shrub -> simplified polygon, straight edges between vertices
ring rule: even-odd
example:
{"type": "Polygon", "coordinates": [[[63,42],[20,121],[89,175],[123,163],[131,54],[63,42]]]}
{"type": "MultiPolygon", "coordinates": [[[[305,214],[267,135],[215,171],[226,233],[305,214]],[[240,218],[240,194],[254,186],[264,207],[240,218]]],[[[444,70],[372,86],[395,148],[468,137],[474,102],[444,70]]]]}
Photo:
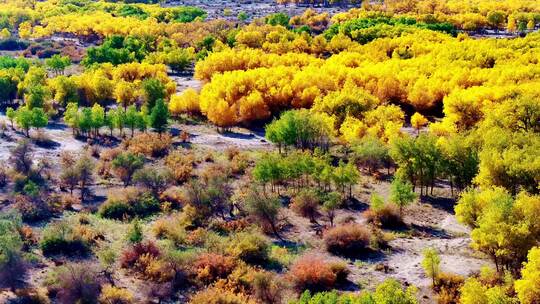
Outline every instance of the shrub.
{"type": "Polygon", "coordinates": [[[7,302],[11,304],[50,304],[51,302],[47,294],[47,290],[42,288],[37,289],[31,288],[23,288],[15,290],[16,300],[7,302]]]}
{"type": "Polygon", "coordinates": [[[218,279],[222,278],[226,278],[233,270],[235,266],[234,260],[230,257],[224,256],[219,254],[211,253],[204,253],[206,254],[201,254],[193,264],[193,271],[197,281],[201,283],[206,285],[210,284],[218,279]]]}
{"type": "Polygon", "coordinates": [[[125,189],[117,190],[110,192],[105,203],[101,205],[98,212],[100,216],[107,218],[115,219],[119,220],[127,218],[131,218],[136,216],[142,218],[150,215],[160,210],[160,206],[159,202],[152,194],[147,192],[141,193],[141,191],[135,188],[131,187],[125,189]]]}
{"type": "Polygon", "coordinates": [[[365,216],[368,222],[387,229],[398,228],[403,226],[403,221],[399,214],[399,209],[394,205],[389,204],[385,204],[378,208],[370,208],[365,212],[365,216]]]}
{"type": "Polygon", "coordinates": [[[346,282],[347,280],[348,275],[350,274],[350,270],[348,268],[346,263],[342,262],[335,262],[330,265],[332,271],[336,276],[336,283],[338,284],[342,284],[346,282]]]}
{"type": "Polygon", "coordinates": [[[303,190],[293,197],[291,207],[292,210],[299,215],[308,218],[312,222],[316,222],[315,218],[319,213],[320,199],[314,191],[310,190],[303,190]]]}
{"type": "Polygon", "coordinates": [[[248,155],[245,153],[241,153],[233,156],[229,161],[229,167],[232,174],[244,174],[244,173],[249,165],[249,160],[250,162],[248,155]]]}
{"type": "Polygon", "coordinates": [[[161,252],[154,242],[150,241],[138,243],[132,245],[123,251],[121,256],[120,263],[122,268],[130,268],[135,267],[138,261],[144,256],[149,256],[157,258],[161,256],[161,252]]]}
{"type": "Polygon", "coordinates": [[[101,276],[96,272],[92,266],[84,263],[79,264],[68,264],[57,268],[51,275],[49,281],[49,294],[56,295],[56,299],[61,303],[96,303],[101,290],[102,280],[101,276]]]}
{"type": "Polygon", "coordinates": [[[158,219],[153,225],[152,229],[156,237],[161,238],[165,238],[170,240],[177,246],[185,244],[187,238],[185,229],[182,223],[182,218],[180,214],[177,213],[166,217],[158,219]]]}
{"type": "Polygon", "coordinates": [[[84,240],[82,235],[75,230],[73,226],[65,222],[56,223],[48,225],[44,230],[42,239],[40,243],[40,247],[44,255],[53,255],[60,254],[69,256],[82,255],[88,254],[90,250],[88,242],[84,240]]]}
{"type": "Polygon", "coordinates": [[[110,285],[107,285],[103,287],[101,294],[99,298],[99,304],[129,304],[134,303],[134,299],[133,295],[129,290],[122,288],[115,287],[110,285]]]}
{"type": "Polygon", "coordinates": [[[177,149],[168,155],[165,159],[165,165],[171,172],[173,179],[179,184],[183,183],[191,177],[195,160],[193,154],[184,149],[177,149]]]}
{"type": "Polygon", "coordinates": [[[192,297],[189,303],[192,304],[255,304],[255,302],[251,300],[246,296],[242,294],[236,294],[231,291],[215,288],[211,288],[199,292],[192,297]]]}
{"type": "Polygon", "coordinates": [[[251,284],[252,288],[252,292],[255,298],[259,300],[261,303],[276,304],[282,303],[283,293],[284,286],[280,279],[275,277],[277,276],[270,272],[263,271],[261,272],[257,272],[254,276],[251,284]]]}
{"type": "Polygon", "coordinates": [[[48,203],[39,198],[33,198],[29,196],[23,195],[15,195],[15,208],[21,215],[24,221],[30,222],[42,220],[47,219],[51,217],[54,211],[48,203]]]}
{"type": "Polygon", "coordinates": [[[148,157],[158,157],[166,155],[172,144],[172,136],[169,134],[163,134],[159,135],[155,133],[142,133],[137,135],[130,139],[126,140],[125,144],[127,148],[131,153],[138,154],[143,154],[148,157]]]}
{"type": "Polygon", "coordinates": [[[324,238],[324,242],[328,251],[337,254],[351,255],[367,248],[368,248],[370,241],[370,234],[369,230],[360,224],[351,223],[332,228],[325,233],[324,238]]]}
{"type": "Polygon", "coordinates": [[[270,247],[269,243],[263,235],[259,233],[253,232],[242,232],[233,235],[229,241],[229,245],[226,251],[233,256],[242,260],[248,263],[256,264],[260,264],[268,261],[270,247]]]}
{"type": "Polygon", "coordinates": [[[112,163],[112,167],[115,174],[124,184],[125,187],[130,185],[132,179],[135,172],[143,167],[144,163],[144,158],[142,155],[126,152],[128,153],[122,153],[118,155],[113,159],[112,163]]]}
{"type": "Polygon", "coordinates": [[[315,291],[328,290],[334,288],[338,280],[343,281],[345,280],[348,273],[343,269],[341,265],[337,265],[326,261],[321,257],[316,255],[309,254],[299,257],[291,267],[289,274],[289,277],[295,287],[298,291],[307,290],[315,291]]]}
{"type": "Polygon", "coordinates": [[[449,273],[441,273],[437,276],[436,283],[434,289],[438,294],[437,300],[438,304],[447,304],[458,303],[460,295],[460,290],[464,283],[464,278],[458,275],[449,273]]]}
{"type": "Polygon", "coordinates": [[[170,208],[173,209],[179,209],[183,206],[184,200],[184,194],[181,188],[177,186],[173,186],[168,188],[161,194],[160,199],[162,201],[169,202],[170,204],[170,208]]]}

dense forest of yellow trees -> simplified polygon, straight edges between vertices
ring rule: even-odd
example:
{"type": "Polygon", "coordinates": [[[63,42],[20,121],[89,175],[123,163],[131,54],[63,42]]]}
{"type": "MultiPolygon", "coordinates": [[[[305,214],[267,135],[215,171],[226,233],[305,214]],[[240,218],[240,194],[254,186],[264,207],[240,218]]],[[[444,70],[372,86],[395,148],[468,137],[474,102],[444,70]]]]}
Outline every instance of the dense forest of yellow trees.
{"type": "MultiPolygon", "coordinates": [[[[439,304],[539,304],[540,294],[540,2],[535,0],[488,0],[276,1],[281,5],[317,6],[293,17],[280,12],[259,18],[235,17],[207,20],[207,13],[198,7],[166,6],[154,1],[32,0],[0,0],[0,49],[8,55],[0,56],[0,104],[4,114],[0,142],[10,143],[9,160],[0,159],[0,193],[14,213],[0,211],[0,286],[8,293],[42,303],[137,303],[147,298],[201,303],[320,304],[333,303],[392,304],[418,304],[416,287],[405,288],[392,278],[365,289],[362,282],[347,282],[351,269],[364,268],[365,256],[395,254],[389,244],[396,239],[440,237],[434,227],[420,227],[407,209],[412,202],[449,202],[441,208],[465,227],[459,236],[469,241],[475,256],[488,264],[468,277],[442,272],[437,248],[425,248],[421,266],[431,282],[428,292],[439,304]],[[81,152],[57,151],[53,140],[44,139],[53,121],[57,137],[65,123],[71,143],[83,142],[81,152]],[[46,287],[30,291],[23,276],[30,269],[35,272],[38,259],[51,275],[32,279],[46,287]],[[221,144],[238,138],[263,146],[262,150],[221,149],[221,144]],[[264,131],[265,139],[228,132],[237,127],[264,131]],[[188,142],[196,137],[218,139],[211,149],[188,142]],[[149,286],[147,291],[125,286],[132,277],[149,286]],[[85,264],[69,260],[75,256],[100,267],[85,273],[85,264]],[[33,161],[35,149],[53,158],[33,161]],[[331,15],[326,7],[353,7],[331,15]],[[186,79],[198,86],[180,89],[186,79]],[[290,236],[310,239],[301,244],[290,236]],[[310,250],[324,253],[324,258],[310,254],[310,250]],[[348,293],[352,284],[361,292],[348,293]]],[[[380,278],[393,272],[382,262],[373,267],[380,278]]]]}

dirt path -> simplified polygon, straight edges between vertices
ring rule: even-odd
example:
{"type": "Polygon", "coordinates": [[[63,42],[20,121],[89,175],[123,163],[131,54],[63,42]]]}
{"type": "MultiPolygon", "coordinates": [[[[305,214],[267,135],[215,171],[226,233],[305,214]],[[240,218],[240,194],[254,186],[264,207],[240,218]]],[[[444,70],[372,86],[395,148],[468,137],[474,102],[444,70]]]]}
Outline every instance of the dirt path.
{"type": "MultiPolygon", "coordinates": [[[[64,123],[51,122],[45,129],[41,131],[48,140],[47,145],[34,145],[36,158],[58,156],[60,152],[65,150],[72,151],[78,151],[86,144],[82,141],[78,140],[73,137],[72,132],[64,123]]],[[[5,136],[0,138],[0,160],[7,160],[10,154],[10,150],[16,146],[18,140],[25,138],[25,136],[21,132],[12,130],[10,126],[9,126],[5,136]]],[[[7,126],[9,124],[8,120],[4,113],[0,113],[0,121],[5,121],[7,126]]],[[[31,135],[34,139],[38,135],[35,130],[31,130],[31,135]]]]}

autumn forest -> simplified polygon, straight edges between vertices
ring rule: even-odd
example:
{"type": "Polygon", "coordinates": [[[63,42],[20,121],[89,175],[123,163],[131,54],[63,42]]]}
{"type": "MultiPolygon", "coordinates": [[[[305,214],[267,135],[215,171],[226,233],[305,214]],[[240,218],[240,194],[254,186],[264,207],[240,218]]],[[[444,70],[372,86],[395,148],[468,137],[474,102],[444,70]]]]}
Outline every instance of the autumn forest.
{"type": "Polygon", "coordinates": [[[80,304],[184,303],[199,304],[540,304],[540,32],[540,2],[536,0],[213,0],[0,0],[0,303],[80,304]]]}

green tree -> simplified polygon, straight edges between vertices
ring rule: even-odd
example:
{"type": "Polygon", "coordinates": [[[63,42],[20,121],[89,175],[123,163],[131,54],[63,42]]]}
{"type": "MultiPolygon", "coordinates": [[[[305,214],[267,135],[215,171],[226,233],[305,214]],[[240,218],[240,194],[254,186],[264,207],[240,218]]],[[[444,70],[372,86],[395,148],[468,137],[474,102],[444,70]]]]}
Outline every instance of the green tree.
{"type": "Polygon", "coordinates": [[[125,118],[125,123],[127,127],[131,130],[131,137],[133,137],[135,128],[137,128],[139,121],[139,113],[137,110],[135,105],[132,105],[127,108],[125,118]]]}
{"type": "Polygon", "coordinates": [[[16,118],[16,111],[11,107],[7,107],[6,110],[6,115],[8,118],[10,122],[12,130],[14,127],[14,122],[16,118]]]}
{"type": "Polygon", "coordinates": [[[26,94],[24,95],[25,99],[25,103],[26,105],[30,110],[36,107],[43,107],[45,103],[45,101],[49,93],[46,87],[42,85],[35,85],[28,88],[28,89],[26,94]]]}
{"type": "Polygon", "coordinates": [[[368,168],[368,172],[371,173],[384,165],[388,165],[390,161],[389,151],[388,147],[377,138],[368,136],[363,138],[352,148],[353,152],[353,159],[359,166],[368,168]]]}
{"type": "Polygon", "coordinates": [[[131,182],[134,173],[139,169],[143,167],[144,163],[144,157],[128,152],[124,152],[115,157],[112,162],[112,166],[118,178],[122,180],[126,188],[131,182]]]}
{"type": "Polygon", "coordinates": [[[173,72],[179,73],[183,72],[193,63],[194,59],[193,54],[185,49],[175,49],[167,53],[166,62],[169,66],[173,72]]]}
{"type": "Polygon", "coordinates": [[[37,129],[43,128],[47,126],[48,122],[48,117],[46,113],[44,112],[42,108],[33,108],[32,111],[32,126],[37,129]]]}
{"type": "Polygon", "coordinates": [[[90,136],[91,130],[93,129],[94,125],[93,120],[92,109],[90,108],[84,107],[80,112],[78,124],[80,131],[88,136],[90,136]]]}
{"type": "Polygon", "coordinates": [[[66,109],[64,113],[64,121],[68,126],[72,128],[74,134],[79,132],[79,109],[77,103],[71,102],[69,104],[68,102],[66,109]]]}
{"type": "Polygon", "coordinates": [[[150,78],[142,81],[142,89],[145,99],[146,105],[149,109],[153,109],[155,105],[158,100],[164,100],[167,96],[166,90],[164,84],[159,80],[154,78],[150,78]]]}
{"type": "Polygon", "coordinates": [[[424,248],[423,255],[422,266],[427,276],[432,278],[432,284],[434,288],[436,285],[436,281],[439,275],[440,271],[440,264],[441,260],[436,249],[432,248],[424,248]]]}
{"type": "Polygon", "coordinates": [[[393,203],[399,207],[400,213],[400,217],[403,217],[403,208],[407,206],[413,202],[417,197],[413,190],[413,186],[408,182],[404,181],[400,178],[396,178],[392,181],[391,188],[391,195],[390,199],[393,203]]]}
{"type": "Polygon", "coordinates": [[[289,22],[290,18],[287,14],[283,13],[279,12],[281,13],[277,13],[266,16],[265,19],[266,23],[272,25],[277,26],[275,25],[280,25],[287,28],[289,27],[289,22]]]}
{"type": "Polygon", "coordinates": [[[349,197],[352,197],[352,188],[358,181],[360,177],[358,170],[355,165],[350,162],[346,164],[341,160],[338,165],[334,170],[333,175],[333,179],[337,189],[342,193],[346,193],[346,189],[348,189],[348,193],[349,197]]]}
{"type": "Polygon", "coordinates": [[[29,129],[32,127],[33,119],[32,111],[30,110],[25,106],[21,106],[16,112],[16,122],[19,128],[23,129],[25,133],[26,137],[29,137],[29,129]]]}
{"type": "Polygon", "coordinates": [[[497,31],[502,27],[504,23],[506,18],[504,14],[505,13],[503,13],[499,11],[490,11],[489,13],[488,11],[487,19],[490,25],[497,31]]]}
{"type": "Polygon", "coordinates": [[[105,125],[105,112],[103,107],[97,103],[96,103],[92,106],[91,110],[92,122],[92,127],[94,130],[96,136],[99,136],[99,129],[105,125]]]}
{"type": "Polygon", "coordinates": [[[169,114],[167,106],[165,104],[163,99],[158,99],[155,105],[152,110],[150,117],[150,126],[160,134],[166,130],[168,126],[168,120],[169,114]]]}
{"type": "Polygon", "coordinates": [[[255,180],[263,184],[263,190],[266,191],[266,184],[271,182],[271,189],[273,192],[276,187],[279,194],[279,187],[278,183],[284,179],[286,173],[285,169],[282,164],[282,160],[280,155],[270,153],[266,153],[258,160],[253,171],[253,175],[255,180]]]}
{"type": "Polygon", "coordinates": [[[237,18],[240,22],[245,22],[249,17],[247,13],[242,11],[243,12],[239,12],[237,18]]]}
{"type": "Polygon", "coordinates": [[[133,180],[137,183],[150,190],[157,197],[170,185],[172,181],[172,177],[171,173],[168,169],[162,168],[149,167],[145,167],[138,170],[134,173],[133,180]]]}
{"type": "Polygon", "coordinates": [[[71,59],[67,56],[63,56],[56,54],[52,56],[52,57],[45,60],[45,64],[57,75],[60,75],[64,73],[65,68],[69,67],[71,64],[71,59]]]}
{"type": "Polygon", "coordinates": [[[335,226],[334,225],[334,220],[336,215],[336,211],[341,207],[342,203],[342,198],[340,193],[335,192],[331,192],[327,194],[322,206],[322,209],[328,219],[329,222],[331,227],[335,226]]]}
{"type": "Polygon", "coordinates": [[[78,160],[75,165],[76,175],[78,176],[80,192],[80,196],[81,202],[84,202],[87,195],[90,191],[89,186],[94,180],[95,161],[93,160],[91,156],[85,153],[78,160]]]}

